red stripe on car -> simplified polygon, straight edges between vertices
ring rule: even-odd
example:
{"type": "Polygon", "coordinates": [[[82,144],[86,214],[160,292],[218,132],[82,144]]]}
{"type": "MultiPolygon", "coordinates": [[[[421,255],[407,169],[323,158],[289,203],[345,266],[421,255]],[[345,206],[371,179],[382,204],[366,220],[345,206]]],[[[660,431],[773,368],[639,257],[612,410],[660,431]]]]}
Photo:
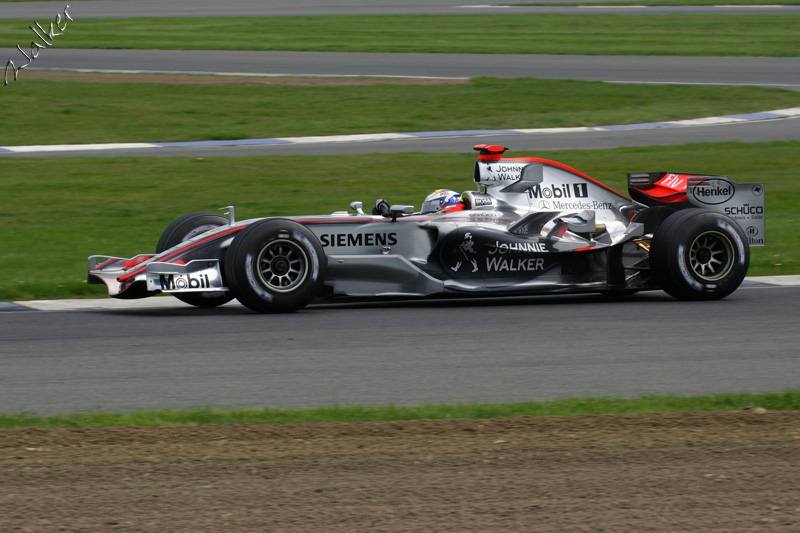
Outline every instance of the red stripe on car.
{"type": "Polygon", "coordinates": [[[593,183],[619,196],[623,196],[612,188],[569,166],[555,161],[538,158],[509,158],[502,161],[508,161],[531,162],[540,163],[556,167],[571,173],[588,180],[593,183]]]}
{"type": "MultiPolygon", "coordinates": [[[[240,226],[214,235],[200,241],[191,244],[174,252],[163,258],[158,262],[169,262],[168,260],[190,249],[237,231],[245,228],[247,226],[240,226]]],[[[117,278],[117,282],[122,282],[143,272],[147,267],[143,267],[131,272],[117,278]]]]}

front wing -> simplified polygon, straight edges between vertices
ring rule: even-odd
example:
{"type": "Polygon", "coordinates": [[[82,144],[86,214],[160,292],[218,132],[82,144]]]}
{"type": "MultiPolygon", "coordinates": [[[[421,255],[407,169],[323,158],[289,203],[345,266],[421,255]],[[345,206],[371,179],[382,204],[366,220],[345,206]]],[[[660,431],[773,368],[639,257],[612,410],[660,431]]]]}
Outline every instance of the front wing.
{"type": "Polygon", "coordinates": [[[227,292],[228,288],[224,285],[219,261],[215,259],[193,260],[185,264],[162,262],[150,262],[131,276],[131,270],[143,260],[152,259],[152,255],[143,254],[130,259],[95,255],[89,258],[89,284],[106,284],[110,296],[120,297],[132,288],[139,287],[126,297],[142,297],[161,292],[227,292]]]}

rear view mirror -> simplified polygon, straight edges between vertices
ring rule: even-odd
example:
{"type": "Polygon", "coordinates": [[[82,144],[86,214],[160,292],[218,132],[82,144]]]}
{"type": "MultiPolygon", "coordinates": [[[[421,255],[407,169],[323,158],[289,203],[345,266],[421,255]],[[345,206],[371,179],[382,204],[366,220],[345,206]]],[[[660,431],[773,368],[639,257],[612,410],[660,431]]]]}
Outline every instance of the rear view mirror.
{"type": "Polygon", "coordinates": [[[394,222],[399,216],[404,215],[409,215],[414,213],[414,205],[392,205],[390,208],[390,216],[394,222]]]}

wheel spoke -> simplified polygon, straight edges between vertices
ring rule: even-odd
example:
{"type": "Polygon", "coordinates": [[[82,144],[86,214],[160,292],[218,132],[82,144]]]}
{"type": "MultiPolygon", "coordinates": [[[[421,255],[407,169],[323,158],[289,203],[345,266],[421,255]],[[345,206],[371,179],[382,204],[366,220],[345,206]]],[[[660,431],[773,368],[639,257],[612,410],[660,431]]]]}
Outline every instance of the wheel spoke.
{"type": "Polygon", "coordinates": [[[692,244],[689,250],[689,265],[698,277],[706,281],[717,281],[724,278],[733,267],[734,261],[733,245],[727,236],[717,231],[709,231],[697,237],[692,244]]]}
{"type": "Polygon", "coordinates": [[[300,245],[290,240],[275,240],[265,245],[262,249],[257,260],[259,274],[263,285],[269,290],[280,292],[288,292],[301,284],[305,280],[308,270],[308,261],[305,253],[300,245]]]}

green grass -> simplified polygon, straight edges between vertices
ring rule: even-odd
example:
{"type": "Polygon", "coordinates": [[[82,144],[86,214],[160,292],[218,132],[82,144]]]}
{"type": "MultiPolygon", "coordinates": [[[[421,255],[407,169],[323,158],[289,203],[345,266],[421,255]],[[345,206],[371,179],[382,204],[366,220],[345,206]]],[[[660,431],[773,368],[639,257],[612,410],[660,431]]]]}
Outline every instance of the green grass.
{"type": "MultiPolygon", "coordinates": [[[[800,17],[785,14],[701,15],[475,15],[312,16],[302,17],[81,19],[79,12],[73,11],[75,22],[70,22],[63,35],[55,37],[54,46],[61,48],[178,49],[438,53],[635,55],[759,56],[797,57],[800,52],[800,17]]],[[[3,19],[0,23],[0,47],[29,46],[33,34],[28,28],[32,21],[3,19]]]]}
{"type": "Polygon", "coordinates": [[[759,394],[720,394],[697,397],[647,396],[636,399],[603,398],[587,399],[573,398],[546,402],[509,404],[427,405],[416,407],[336,407],[305,409],[211,409],[144,411],[121,414],[99,413],[72,414],[43,417],[26,414],[0,415],[0,429],[37,428],[79,428],[121,426],[159,426],[229,424],[289,424],[331,422],[363,422],[423,419],[480,419],[519,416],[562,416],[703,411],[725,411],[744,410],[759,407],[771,410],[800,410],[800,390],[779,393],[759,394]]]}
{"type": "MultiPolygon", "coordinates": [[[[464,154],[399,154],[344,156],[290,156],[218,158],[86,158],[52,159],[0,158],[0,187],[5,192],[0,217],[0,301],[105,295],[104,287],[85,284],[86,258],[94,253],[124,256],[152,252],[164,228],[175,218],[189,212],[236,205],[238,219],[272,215],[321,214],[346,209],[350,201],[359,200],[370,206],[376,197],[419,206],[425,195],[435,188],[472,189],[473,141],[465,141],[464,154]]],[[[666,170],[726,174],[738,182],[766,181],[767,187],[767,247],[753,248],[750,275],[800,274],[800,238],[796,230],[800,195],[796,174],[800,141],[748,144],[733,143],[541,153],[509,152],[509,156],[535,155],[562,161],[625,193],[625,172],[666,170]]]]}
{"type": "Polygon", "coordinates": [[[800,105],[800,92],[751,87],[627,85],[576,81],[480,78],[465,84],[424,86],[416,85],[391,85],[324,87],[273,86],[245,87],[143,83],[103,83],[26,79],[24,70],[19,79],[3,89],[3,126],[0,130],[0,146],[74,143],[180,141],[415,131],[582,126],[662,121],[780,109],[800,105]]]}

